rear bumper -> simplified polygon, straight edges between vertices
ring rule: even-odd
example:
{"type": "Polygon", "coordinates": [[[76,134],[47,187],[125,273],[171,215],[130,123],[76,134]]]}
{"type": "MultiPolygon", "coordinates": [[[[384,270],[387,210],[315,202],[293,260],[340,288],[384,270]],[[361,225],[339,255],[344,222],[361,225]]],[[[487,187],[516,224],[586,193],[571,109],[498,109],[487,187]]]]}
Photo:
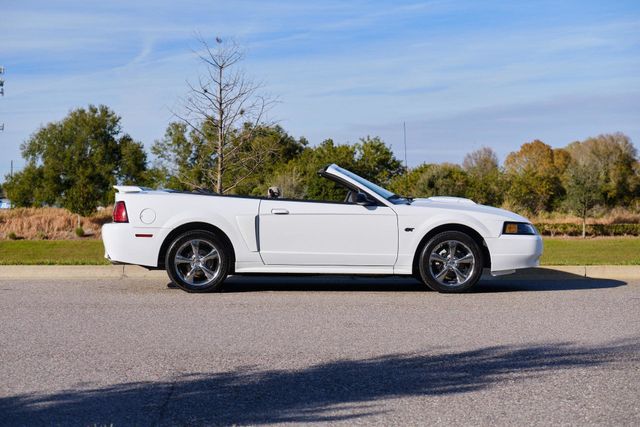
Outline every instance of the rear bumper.
{"type": "Polygon", "coordinates": [[[542,238],[538,235],[533,236],[525,235],[503,235],[496,238],[485,238],[491,257],[491,273],[497,273],[539,266],[540,258],[543,252],[543,245],[542,238]]]}
{"type": "Polygon", "coordinates": [[[106,224],[102,227],[102,237],[105,249],[105,257],[111,262],[115,264],[131,264],[140,265],[148,267],[157,267],[159,251],[167,233],[165,229],[160,228],[140,227],[135,227],[127,223],[112,223],[106,224]]]}

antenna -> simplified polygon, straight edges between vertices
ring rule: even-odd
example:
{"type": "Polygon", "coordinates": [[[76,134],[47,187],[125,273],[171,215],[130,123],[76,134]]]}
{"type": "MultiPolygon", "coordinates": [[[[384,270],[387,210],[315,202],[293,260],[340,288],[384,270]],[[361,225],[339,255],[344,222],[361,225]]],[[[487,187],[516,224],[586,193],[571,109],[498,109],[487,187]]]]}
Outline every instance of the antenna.
{"type": "Polygon", "coordinates": [[[403,131],[404,149],[404,153],[405,167],[408,171],[407,155],[407,151],[406,134],[406,122],[403,121],[403,131]]]}

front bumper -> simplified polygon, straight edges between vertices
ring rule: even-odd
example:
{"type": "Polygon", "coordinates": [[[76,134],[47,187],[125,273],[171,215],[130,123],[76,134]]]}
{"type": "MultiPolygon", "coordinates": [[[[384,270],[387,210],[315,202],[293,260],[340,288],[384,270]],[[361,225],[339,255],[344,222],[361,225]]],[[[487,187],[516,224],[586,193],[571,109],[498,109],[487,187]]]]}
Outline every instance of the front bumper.
{"type": "Polygon", "coordinates": [[[485,238],[491,257],[491,273],[497,273],[539,266],[540,261],[543,251],[543,244],[541,236],[537,235],[501,235],[500,237],[494,238],[485,238]]]}

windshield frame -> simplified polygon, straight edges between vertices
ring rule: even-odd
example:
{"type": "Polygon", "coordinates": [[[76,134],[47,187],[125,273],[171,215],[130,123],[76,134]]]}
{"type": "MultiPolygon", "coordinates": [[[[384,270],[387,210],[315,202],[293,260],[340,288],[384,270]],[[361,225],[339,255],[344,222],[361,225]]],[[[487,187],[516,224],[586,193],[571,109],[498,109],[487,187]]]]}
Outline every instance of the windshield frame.
{"type": "Polygon", "coordinates": [[[359,186],[363,187],[390,203],[395,204],[407,204],[409,201],[405,198],[398,195],[356,174],[348,170],[334,164],[330,167],[337,172],[356,182],[359,186]]]}

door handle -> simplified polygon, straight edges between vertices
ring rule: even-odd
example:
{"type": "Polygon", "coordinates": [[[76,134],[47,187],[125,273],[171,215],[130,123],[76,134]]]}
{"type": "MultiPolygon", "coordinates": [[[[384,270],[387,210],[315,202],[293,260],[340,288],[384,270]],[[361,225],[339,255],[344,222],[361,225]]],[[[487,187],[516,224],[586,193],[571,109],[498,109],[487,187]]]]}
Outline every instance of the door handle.
{"type": "Polygon", "coordinates": [[[275,208],[271,210],[271,213],[277,215],[284,215],[289,214],[289,211],[286,209],[279,208],[275,208]]]}

